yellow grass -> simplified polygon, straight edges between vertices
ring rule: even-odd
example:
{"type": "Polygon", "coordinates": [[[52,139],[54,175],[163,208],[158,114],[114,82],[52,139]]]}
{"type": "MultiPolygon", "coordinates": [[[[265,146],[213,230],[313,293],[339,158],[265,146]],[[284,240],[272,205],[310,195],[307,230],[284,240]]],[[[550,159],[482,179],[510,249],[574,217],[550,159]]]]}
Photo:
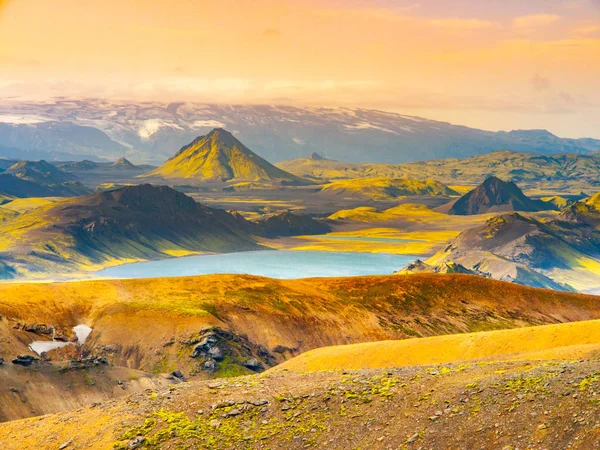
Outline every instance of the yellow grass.
{"type": "Polygon", "coordinates": [[[303,354],[284,363],[272,370],[280,370],[284,369],[296,371],[356,370],[363,368],[380,368],[428,365],[482,359],[505,360],[534,359],[570,359],[600,355],[600,320],[588,321],[505,330],[392,341],[386,341],[320,348],[303,354]]]}
{"type": "Polygon", "coordinates": [[[2,205],[2,208],[10,210],[19,213],[23,213],[37,208],[43,206],[51,204],[63,199],[60,197],[46,197],[44,198],[23,198],[15,199],[7,203],[2,205]]]}
{"type": "Polygon", "coordinates": [[[437,248],[458,235],[459,231],[448,230],[416,231],[405,232],[394,228],[367,228],[361,230],[342,232],[333,232],[325,235],[309,236],[300,236],[296,238],[309,242],[307,244],[289,247],[290,250],[310,250],[340,252],[384,253],[414,255],[431,255],[437,248]],[[380,241],[356,240],[352,238],[365,238],[390,239],[390,242],[380,241]],[[406,242],[397,242],[397,240],[406,240],[406,242]]]}

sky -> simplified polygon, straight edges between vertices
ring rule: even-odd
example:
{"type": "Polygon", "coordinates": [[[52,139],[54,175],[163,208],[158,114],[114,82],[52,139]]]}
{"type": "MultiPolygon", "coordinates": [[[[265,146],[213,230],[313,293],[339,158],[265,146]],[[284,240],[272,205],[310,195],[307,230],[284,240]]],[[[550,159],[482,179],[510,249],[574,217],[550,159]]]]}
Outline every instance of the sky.
{"type": "Polygon", "coordinates": [[[529,128],[544,128],[564,137],[600,137],[600,0],[218,0],[0,0],[0,99],[44,100],[54,96],[89,97],[142,101],[185,101],[219,103],[273,103],[294,105],[359,107],[401,112],[491,130],[529,128]]]}

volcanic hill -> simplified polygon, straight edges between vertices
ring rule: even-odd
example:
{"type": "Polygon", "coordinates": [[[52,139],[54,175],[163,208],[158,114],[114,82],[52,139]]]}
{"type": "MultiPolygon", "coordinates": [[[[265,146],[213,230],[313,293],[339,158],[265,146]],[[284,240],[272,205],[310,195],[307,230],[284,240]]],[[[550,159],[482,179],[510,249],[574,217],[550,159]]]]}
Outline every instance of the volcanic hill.
{"type": "Polygon", "coordinates": [[[230,133],[223,129],[218,128],[213,130],[208,134],[197,138],[188,145],[183,147],[178,153],[162,165],[143,176],[165,179],[193,179],[199,181],[229,181],[233,180],[258,181],[275,181],[291,183],[302,183],[302,179],[286,172],[274,166],[250,150],[230,133]]]}

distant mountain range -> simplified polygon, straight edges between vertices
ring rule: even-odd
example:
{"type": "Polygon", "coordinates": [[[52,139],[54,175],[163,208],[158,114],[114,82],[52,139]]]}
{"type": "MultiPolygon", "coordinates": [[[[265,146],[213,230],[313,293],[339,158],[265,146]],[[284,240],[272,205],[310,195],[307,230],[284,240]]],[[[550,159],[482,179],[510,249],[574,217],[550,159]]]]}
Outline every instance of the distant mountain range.
{"type": "Polygon", "coordinates": [[[453,157],[462,158],[502,150],[525,151],[544,154],[567,152],[584,154],[600,150],[600,140],[560,138],[544,130],[518,130],[507,132],[490,132],[417,117],[366,109],[334,108],[306,108],[266,105],[214,105],[183,103],[119,103],[93,99],[82,100],[60,100],[44,103],[5,103],[0,106],[0,123],[4,114],[13,122],[0,124],[0,145],[25,150],[45,151],[48,155],[37,156],[49,159],[70,159],[65,154],[112,159],[125,154],[136,162],[161,163],[172,155],[172,148],[179,148],[216,127],[226,128],[263,158],[275,162],[301,157],[317,151],[327,158],[350,162],[397,163],[453,157]],[[22,123],[15,123],[14,117],[19,117],[22,123]]]}

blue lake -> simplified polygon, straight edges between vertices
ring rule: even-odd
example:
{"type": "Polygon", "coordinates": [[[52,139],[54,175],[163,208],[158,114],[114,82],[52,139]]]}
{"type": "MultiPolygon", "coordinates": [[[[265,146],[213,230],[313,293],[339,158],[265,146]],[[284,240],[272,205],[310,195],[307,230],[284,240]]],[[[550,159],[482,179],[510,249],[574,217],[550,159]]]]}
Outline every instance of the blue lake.
{"type": "Polygon", "coordinates": [[[127,264],[106,269],[95,273],[99,276],[111,278],[148,278],[216,274],[246,274],[283,279],[314,277],[325,277],[371,275],[383,275],[390,274],[418,258],[414,256],[381,253],[331,252],[309,251],[262,251],[256,251],[211,255],[202,255],[167,259],[158,261],[127,264]]]}

